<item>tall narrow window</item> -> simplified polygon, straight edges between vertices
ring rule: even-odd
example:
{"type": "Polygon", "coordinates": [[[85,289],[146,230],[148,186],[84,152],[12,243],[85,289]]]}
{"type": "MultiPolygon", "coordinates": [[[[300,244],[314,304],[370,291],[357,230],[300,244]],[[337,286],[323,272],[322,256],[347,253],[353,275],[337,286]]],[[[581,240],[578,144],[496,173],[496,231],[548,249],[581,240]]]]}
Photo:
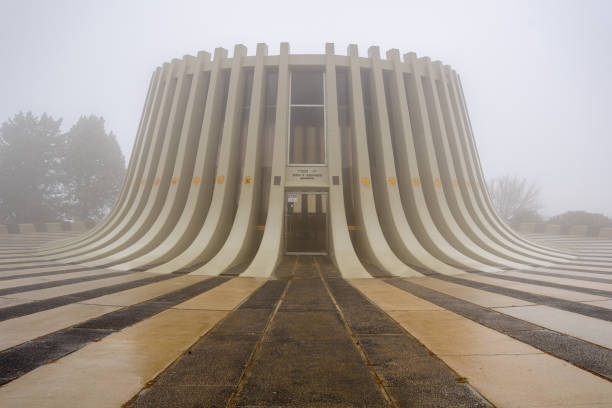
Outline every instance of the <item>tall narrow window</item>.
{"type": "Polygon", "coordinates": [[[326,161],[324,80],[324,73],[320,71],[296,71],[291,73],[291,96],[288,153],[290,165],[324,165],[326,161]]]}

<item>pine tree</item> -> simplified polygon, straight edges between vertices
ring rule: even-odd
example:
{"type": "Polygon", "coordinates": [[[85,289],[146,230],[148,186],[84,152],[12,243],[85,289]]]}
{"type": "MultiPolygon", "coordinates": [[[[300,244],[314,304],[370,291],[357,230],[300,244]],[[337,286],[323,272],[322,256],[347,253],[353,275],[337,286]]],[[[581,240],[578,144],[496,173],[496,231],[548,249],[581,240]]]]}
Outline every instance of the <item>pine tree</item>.
{"type": "Polygon", "coordinates": [[[50,203],[60,182],[62,160],[63,138],[60,132],[61,119],[56,120],[45,114],[38,117],[29,112],[25,113],[20,112],[0,126],[0,223],[21,223],[51,221],[57,219],[57,213],[50,203]]]}
{"type": "Polygon", "coordinates": [[[61,206],[65,217],[87,221],[96,221],[104,217],[111,209],[119,193],[125,172],[125,161],[115,136],[112,132],[106,133],[103,118],[91,115],[81,117],[65,136],[65,155],[62,166],[64,174],[64,190],[63,202],[61,206]]]}

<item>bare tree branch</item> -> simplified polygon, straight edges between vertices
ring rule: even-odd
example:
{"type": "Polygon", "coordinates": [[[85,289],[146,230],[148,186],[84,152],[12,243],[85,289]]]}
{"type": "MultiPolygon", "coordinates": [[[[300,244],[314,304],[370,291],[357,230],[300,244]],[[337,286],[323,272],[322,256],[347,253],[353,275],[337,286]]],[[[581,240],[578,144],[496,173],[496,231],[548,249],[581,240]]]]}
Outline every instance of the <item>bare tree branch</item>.
{"type": "Polygon", "coordinates": [[[534,183],[528,183],[527,179],[508,175],[492,179],[487,183],[492,202],[500,217],[506,221],[512,220],[517,214],[528,212],[537,212],[541,207],[539,200],[540,188],[534,183]]]}

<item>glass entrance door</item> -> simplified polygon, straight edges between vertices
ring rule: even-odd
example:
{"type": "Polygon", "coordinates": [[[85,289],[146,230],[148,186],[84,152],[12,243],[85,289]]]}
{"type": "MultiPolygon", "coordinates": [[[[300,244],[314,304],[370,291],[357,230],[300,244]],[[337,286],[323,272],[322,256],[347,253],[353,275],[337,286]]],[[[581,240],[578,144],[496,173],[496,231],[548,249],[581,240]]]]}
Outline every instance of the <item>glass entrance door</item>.
{"type": "Polygon", "coordinates": [[[286,250],[287,254],[326,254],[328,251],[328,222],[327,218],[328,210],[328,192],[286,192],[285,228],[286,250]]]}

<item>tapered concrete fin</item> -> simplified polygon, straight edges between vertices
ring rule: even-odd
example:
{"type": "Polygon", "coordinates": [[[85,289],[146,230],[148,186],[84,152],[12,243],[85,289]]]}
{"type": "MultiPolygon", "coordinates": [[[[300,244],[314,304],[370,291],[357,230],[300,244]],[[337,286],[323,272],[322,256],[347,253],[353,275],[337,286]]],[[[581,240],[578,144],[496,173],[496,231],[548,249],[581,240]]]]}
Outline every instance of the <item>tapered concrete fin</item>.
{"type": "Polygon", "coordinates": [[[545,248],[539,245],[526,241],[509,228],[497,215],[493,207],[486,189],[486,185],[473,138],[473,134],[465,106],[465,100],[458,76],[454,72],[450,77],[451,88],[456,96],[456,103],[460,113],[459,117],[463,120],[465,130],[464,137],[459,141],[463,143],[464,153],[468,158],[468,163],[472,171],[470,183],[467,188],[472,188],[477,194],[477,198],[479,198],[481,207],[489,217],[491,225],[492,225],[509,240],[520,246],[525,250],[535,250],[543,254],[553,256],[557,256],[568,259],[573,259],[567,254],[562,253],[551,248],[545,248]]]}
{"type": "Polygon", "coordinates": [[[491,250],[508,259],[523,263],[545,265],[550,263],[535,252],[528,252],[522,251],[511,243],[505,242],[489,224],[477,205],[473,190],[466,187],[466,182],[469,178],[466,160],[459,145],[460,133],[463,129],[456,119],[457,110],[449,92],[449,86],[446,75],[445,68],[439,63],[434,63],[430,72],[436,71],[438,79],[437,85],[443,117],[447,132],[445,132],[446,138],[442,141],[448,146],[445,146],[445,153],[447,157],[454,157],[455,174],[447,173],[444,187],[450,200],[454,200],[457,207],[452,207],[455,211],[459,210],[462,216],[469,221],[470,216],[474,225],[468,226],[478,235],[479,243],[488,245],[491,250]]]}
{"type": "MultiPolygon", "coordinates": [[[[119,210],[126,199],[130,184],[129,182],[125,182],[122,186],[116,202],[111,211],[105,218],[86,233],[75,238],[69,238],[64,240],[52,241],[51,243],[43,245],[40,253],[43,254],[51,251],[68,250],[76,247],[90,241],[106,227],[116,217],[119,210]]],[[[158,67],[153,73],[149,85],[136,134],[135,146],[132,150],[125,176],[125,180],[132,180],[137,162],[137,153],[142,145],[143,135],[143,127],[149,114],[152,103],[153,95],[160,79],[161,68],[158,67]]]]}
{"type": "MultiPolygon", "coordinates": [[[[163,201],[163,206],[159,211],[157,216],[151,221],[152,225],[143,237],[121,251],[100,261],[121,262],[143,255],[151,251],[165,239],[171,232],[183,211],[191,182],[200,127],[205,104],[204,92],[207,84],[206,76],[203,70],[206,64],[210,62],[210,53],[199,53],[197,59],[189,57],[189,64],[186,68],[194,72],[191,81],[184,86],[189,86],[188,98],[182,102],[186,105],[180,108],[185,113],[176,119],[177,126],[181,121],[175,162],[171,173],[167,172],[163,176],[170,181],[165,197],[160,197],[163,201]]],[[[124,270],[131,269],[130,265],[119,264],[112,269],[124,270]]],[[[174,130],[178,135],[179,129],[174,130]]]]}
{"type": "Polygon", "coordinates": [[[41,255],[56,253],[78,248],[92,242],[98,237],[103,235],[105,231],[112,227],[120,215],[122,211],[128,204],[130,193],[134,187],[138,183],[136,175],[137,169],[141,163],[139,157],[142,148],[144,144],[146,126],[150,118],[156,96],[162,86],[163,69],[159,66],[154,72],[149,86],[136,136],[135,145],[132,151],[125,178],[122,188],[116,203],[111,212],[107,217],[84,235],[64,241],[58,245],[52,245],[46,246],[40,252],[41,255]]]}
{"type": "MultiPolygon", "coordinates": [[[[443,191],[441,195],[446,201],[449,211],[455,222],[455,229],[462,232],[465,237],[469,238],[480,251],[477,252],[481,261],[516,269],[523,269],[528,266],[519,262],[530,262],[526,257],[521,260],[515,258],[512,253],[499,246],[485,235],[474,222],[466,208],[462,197],[459,193],[455,164],[456,159],[451,154],[448,139],[449,127],[448,118],[443,116],[443,110],[438,91],[439,81],[435,81],[431,62],[424,60],[421,64],[423,70],[426,74],[423,83],[428,87],[427,108],[432,138],[431,146],[436,159],[435,166],[440,170],[440,181],[443,191]]],[[[463,236],[458,238],[464,241],[463,236]]]]}
{"type": "Polygon", "coordinates": [[[473,261],[462,254],[449,244],[438,230],[432,219],[424,197],[413,139],[412,126],[408,112],[408,107],[404,81],[404,72],[408,67],[402,64],[397,51],[391,50],[388,55],[393,67],[391,78],[391,105],[395,126],[395,149],[397,157],[397,174],[403,175],[397,179],[401,199],[406,216],[412,229],[426,252],[419,253],[419,261],[427,268],[450,274],[463,272],[446,264],[470,268],[474,267],[473,261]]]}
{"type": "MultiPolygon", "coordinates": [[[[124,265],[120,265],[121,269],[138,268],[153,264],[163,264],[172,260],[191,244],[196,236],[209,209],[214,180],[214,171],[220,136],[219,137],[225,107],[223,103],[226,89],[227,75],[222,69],[223,64],[227,57],[227,50],[218,47],[215,51],[212,63],[207,63],[204,68],[209,69],[204,93],[204,110],[201,122],[195,164],[191,173],[185,206],[176,224],[167,238],[153,250],[124,265]]],[[[172,268],[158,268],[155,272],[166,273],[171,272],[172,268]]]]}
{"type": "MultiPolygon", "coordinates": [[[[181,87],[185,78],[186,64],[183,60],[172,60],[172,71],[164,98],[162,113],[157,120],[152,141],[154,147],[149,151],[145,173],[146,177],[151,179],[150,188],[146,194],[142,194],[136,197],[136,204],[131,210],[138,209],[129,213],[115,231],[106,237],[94,247],[90,247],[86,252],[82,251],[78,254],[73,255],[69,258],[69,262],[81,262],[93,260],[109,255],[140,237],[139,232],[151,226],[149,217],[152,213],[154,217],[159,211],[160,203],[158,199],[161,189],[163,195],[169,184],[163,175],[168,166],[172,166],[175,158],[175,150],[176,144],[172,143],[172,135],[176,133],[176,128],[173,124],[176,116],[176,108],[181,97],[186,95],[187,91],[181,87]],[[173,149],[168,148],[172,145],[173,149]]],[[[102,265],[108,263],[103,260],[102,265]]]]}
{"type": "Polygon", "coordinates": [[[124,254],[118,254],[137,241],[144,242],[152,235],[148,233],[156,221],[164,219],[161,212],[166,199],[174,185],[170,182],[175,163],[177,159],[178,148],[183,140],[184,134],[181,130],[191,87],[192,77],[187,75],[193,62],[192,56],[181,61],[172,103],[166,125],[160,129],[163,139],[159,162],[154,177],[153,188],[142,211],[128,230],[110,244],[98,250],[87,254],[83,256],[88,266],[99,266],[120,261],[124,254]]]}
{"type": "MultiPolygon", "coordinates": [[[[433,258],[421,245],[415,236],[406,218],[402,205],[399,189],[394,153],[387,103],[385,96],[385,85],[378,47],[369,47],[368,54],[371,61],[370,90],[372,109],[373,130],[375,135],[373,146],[377,172],[374,173],[374,183],[375,199],[382,227],[389,244],[398,257],[406,263],[450,274],[462,272],[433,258]]],[[[396,152],[398,159],[402,160],[402,152],[396,152]]],[[[399,137],[405,137],[402,133],[399,137]]]]}
{"type": "Polygon", "coordinates": [[[261,152],[258,147],[260,143],[264,118],[265,92],[265,72],[264,59],[267,54],[267,46],[261,43],[257,45],[255,66],[254,68],[246,138],[244,146],[244,162],[233,166],[243,168],[239,183],[240,187],[238,206],[231,231],[220,251],[209,261],[201,267],[195,270],[192,274],[200,274],[215,275],[220,274],[230,268],[245,261],[252,255],[255,244],[255,219],[260,198],[257,194],[261,181],[256,175],[260,166],[261,152]]]}
{"type": "Polygon", "coordinates": [[[421,274],[411,268],[400,260],[390,248],[382,231],[377,215],[377,211],[374,199],[367,141],[365,110],[363,96],[361,70],[358,58],[358,50],[356,45],[352,44],[348,48],[349,64],[350,113],[352,133],[353,151],[353,170],[356,175],[356,197],[355,208],[359,221],[360,228],[358,234],[360,244],[359,248],[363,253],[363,258],[385,272],[398,276],[417,276],[421,274]]]}
{"type": "Polygon", "coordinates": [[[485,252],[471,241],[469,237],[461,230],[450,212],[446,199],[442,190],[440,172],[434,152],[430,118],[428,112],[432,108],[427,106],[427,101],[424,86],[424,79],[419,62],[414,59],[408,59],[406,63],[412,72],[407,84],[408,98],[410,103],[411,121],[416,122],[413,134],[414,146],[416,150],[416,157],[421,179],[421,183],[427,206],[433,216],[432,218],[437,228],[454,248],[473,261],[469,262],[477,269],[491,268],[496,263],[491,261],[485,252]]]}
{"type": "Polygon", "coordinates": [[[487,193],[481,189],[472,187],[476,184],[477,177],[476,174],[478,170],[476,164],[473,160],[472,152],[468,145],[468,130],[466,120],[467,119],[463,114],[460,99],[453,72],[447,71],[449,74],[449,88],[454,100],[455,115],[463,131],[459,133],[458,144],[466,159],[467,168],[468,172],[465,177],[463,185],[466,191],[469,191],[475,197],[479,212],[485,216],[488,225],[509,245],[516,245],[524,251],[527,249],[511,236],[508,235],[503,226],[503,222],[496,217],[492,209],[483,194],[487,193]]]}
{"type": "Polygon", "coordinates": [[[485,185],[459,78],[449,66],[409,52],[402,63],[398,49],[389,50],[383,62],[379,47],[369,47],[366,57],[359,57],[357,45],[348,45],[348,56],[336,56],[333,43],[326,44],[324,55],[290,55],[288,43],[281,43],[279,56],[268,56],[266,44],[258,44],[255,56],[247,56],[246,46],[236,45],[231,59],[226,49],[216,48],[212,60],[207,52],[172,60],[158,68],[151,79],[124,186],[109,217],[79,239],[65,240],[38,252],[48,259],[125,270],[136,268],[164,274],[187,269],[196,274],[219,274],[248,263],[244,276],[271,276],[285,252],[327,253],[344,277],[359,278],[375,275],[420,276],[421,269],[446,274],[463,273],[465,269],[496,272],[502,267],[520,269],[572,261],[576,256],[530,242],[506,226],[495,213],[485,185]]]}
{"type": "Polygon", "coordinates": [[[330,252],[331,258],[344,278],[350,278],[369,277],[370,275],[359,260],[351,241],[348,229],[345,207],[343,184],[348,181],[342,178],[342,163],[338,108],[337,86],[336,79],[336,70],[334,58],[335,52],[333,43],[327,43],[325,48],[326,52],[325,79],[327,140],[329,175],[329,207],[330,237],[331,245],[330,252]],[[333,183],[334,177],[338,178],[338,184],[333,183]]]}
{"type": "Polygon", "coordinates": [[[284,218],[285,186],[285,176],[288,120],[289,110],[289,43],[281,43],[279,60],[275,128],[273,147],[272,176],[274,180],[271,184],[269,193],[268,206],[265,229],[260,245],[254,258],[241,276],[255,276],[264,277],[271,276],[280,261],[283,248],[282,234],[284,218]]]}
{"type": "Polygon", "coordinates": [[[234,215],[236,186],[236,180],[238,176],[237,162],[239,157],[240,123],[242,116],[240,110],[243,100],[245,74],[241,64],[243,58],[246,54],[246,48],[242,45],[236,45],[234,51],[230,73],[225,114],[222,133],[216,160],[217,164],[212,196],[210,205],[207,215],[197,236],[185,250],[169,262],[153,269],[156,273],[162,271],[171,272],[188,267],[197,263],[206,262],[214,256],[222,245],[230,230],[234,215]]]}
{"type": "Polygon", "coordinates": [[[95,241],[87,245],[71,251],[64,252],[60,255],[53,255],[50,259],[60,259],[66,262],[76,262],[72,258],[100,248],[107,244],[122,233],[127,230],[144,206],[153,186],[153,177],[161,149],[162,139],[160,135],[160,126],[165,122],[170,109],[172,96],[174,92],[173,79],[178,68],[178,63],[174,63],[165,65],[164,85],[156,102],[155,109],[148,122],[140,162],[137,178],[141,180],[139,184],[134,183],[130,200],[131,205],[126,207],[124,212],[115,225],[95,241]]]}

